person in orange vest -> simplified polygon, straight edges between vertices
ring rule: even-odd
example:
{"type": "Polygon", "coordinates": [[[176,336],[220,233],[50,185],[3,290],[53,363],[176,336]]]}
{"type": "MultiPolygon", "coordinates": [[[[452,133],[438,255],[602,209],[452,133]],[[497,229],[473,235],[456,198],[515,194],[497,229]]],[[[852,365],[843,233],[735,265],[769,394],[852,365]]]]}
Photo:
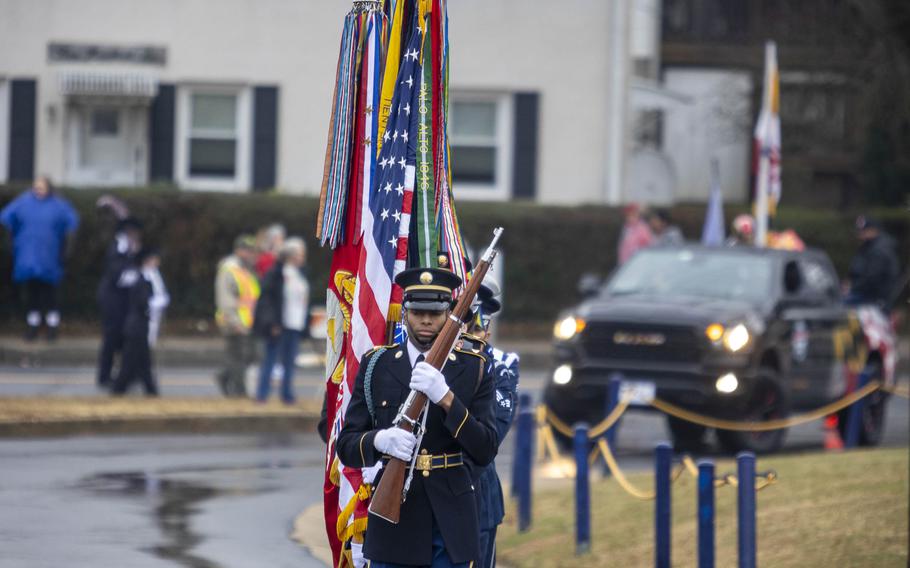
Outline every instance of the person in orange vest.
{"type": "Polygon", "coordinates": [[[246,369],[256,360],[256,353],[254,339],[251,335],[255,306],[260,294],[260,287],[254,271],[257,254],[255,238],[249,235],[241,235],[235,240],[233,253],[219,262],[215,283],[216,313],[216,322],[226,341],[226,366],[217,376],[217,382],[223,394],[229,397],[246,397],[245,377],[246,369]]]}

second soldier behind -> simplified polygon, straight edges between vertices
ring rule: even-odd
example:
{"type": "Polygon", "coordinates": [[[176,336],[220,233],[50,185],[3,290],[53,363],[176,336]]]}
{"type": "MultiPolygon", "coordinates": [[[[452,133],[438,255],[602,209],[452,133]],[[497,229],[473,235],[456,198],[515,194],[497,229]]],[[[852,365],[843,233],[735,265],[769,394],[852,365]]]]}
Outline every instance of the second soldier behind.
{"type": "MultiPolygon", "coordinates": [[[[472,321],[468,325],[464,339],[466,347],[480,351],[487,357],[488,370],[494,379],[495,393],[495,413],[498,445],[502,444],[514,420],[519,378],[519,357],[517,353],[507,353],[493,347],[490,342],[490,325],[493,317],[501,310],[500,289],[495,280],[488,275],[479,289],[478,298],[475,302],[472,321]]],[[[475,485],[480,527],[480,540],[481,556],[476,566],[480,568],[493,568],[496,563],[496,552],[495,541],[498,526],[502,523],[505,513],[502,487],[494,462],[484,467],[475,468],[475,485]]]]}
{"type": "Polygon", "coordinates": [[[414,474],[406,500],[402,505],[398,525],[370,514],[362,552],[374,568],[393,566],[467,566],[480,558],[478,516],[471,473],[467,461],[482,467],[492,462],[498,446],[494,414],[494,386],[483,355],[456,349],[450,354],[441,372],[422,361],[451,314],[452,290],[462,283],[459,277],[446,270],[417,268],[401,272],[395,281],[404,288],[403,312],[408,338],[404,344],[378,348],[364,355],[345,417],[345,423],[337,443],[337,454],[344,465],[358,468],[369,467],[391,456],[409,462],[414,452],[418,452],[414,474]],[[419,445],[414,435],[393,425],[398,410],[412,389],[425,393],[430,401],[425,433],[419,445]]]}

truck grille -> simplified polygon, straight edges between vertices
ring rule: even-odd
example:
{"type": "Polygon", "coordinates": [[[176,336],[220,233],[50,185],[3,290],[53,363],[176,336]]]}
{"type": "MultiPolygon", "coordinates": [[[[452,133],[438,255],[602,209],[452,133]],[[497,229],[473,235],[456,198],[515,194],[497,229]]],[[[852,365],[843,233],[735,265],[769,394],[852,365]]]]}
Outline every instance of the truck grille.
{"type": "Polygon", "coordinates": [[[639,360],[653,362],[686,363],[697,363],[700,358],[698,336],[691,327],[652,325],[638,323],[630,324],[607,322],[589,322],[582,334],[582,346],[587,356],[596,359],[613,359],[629,361],[639,360]]]}

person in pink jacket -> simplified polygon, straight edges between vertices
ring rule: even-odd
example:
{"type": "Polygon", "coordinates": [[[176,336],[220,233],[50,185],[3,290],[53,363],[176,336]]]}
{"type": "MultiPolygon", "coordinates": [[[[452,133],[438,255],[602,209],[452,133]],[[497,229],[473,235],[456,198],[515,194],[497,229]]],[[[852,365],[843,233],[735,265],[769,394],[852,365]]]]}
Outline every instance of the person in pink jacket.
{"type": "Polygon", "coordinates": [[[625,220],[620,237],[618,247],[618,264],[623,264],[639,250],[648,246],[653,242],[653,236],[647,224],[643,219],[641,213],[641,209],[637,203],[630,203],[624,207],[623,212],[625,216],[625,220]]]}

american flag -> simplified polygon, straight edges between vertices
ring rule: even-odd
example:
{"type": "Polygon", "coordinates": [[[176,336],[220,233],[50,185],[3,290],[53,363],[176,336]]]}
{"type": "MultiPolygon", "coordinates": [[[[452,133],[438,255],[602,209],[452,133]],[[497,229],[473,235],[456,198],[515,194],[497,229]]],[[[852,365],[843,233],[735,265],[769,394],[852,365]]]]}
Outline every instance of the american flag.
{"type": "Polygon", "coordinates": [[[352,339],[355,356],[359,358],[374,346],[385,343],[389,305],[393,297],[394,277],[406,267],[411,206],[416,167],[417,96],[421,71],[420,60],[421,31],[416,26],[404,52],[390,114],[383,140],[374,178],[374,183],[363,216],[363,237],[352,319],[352,339]]]}

